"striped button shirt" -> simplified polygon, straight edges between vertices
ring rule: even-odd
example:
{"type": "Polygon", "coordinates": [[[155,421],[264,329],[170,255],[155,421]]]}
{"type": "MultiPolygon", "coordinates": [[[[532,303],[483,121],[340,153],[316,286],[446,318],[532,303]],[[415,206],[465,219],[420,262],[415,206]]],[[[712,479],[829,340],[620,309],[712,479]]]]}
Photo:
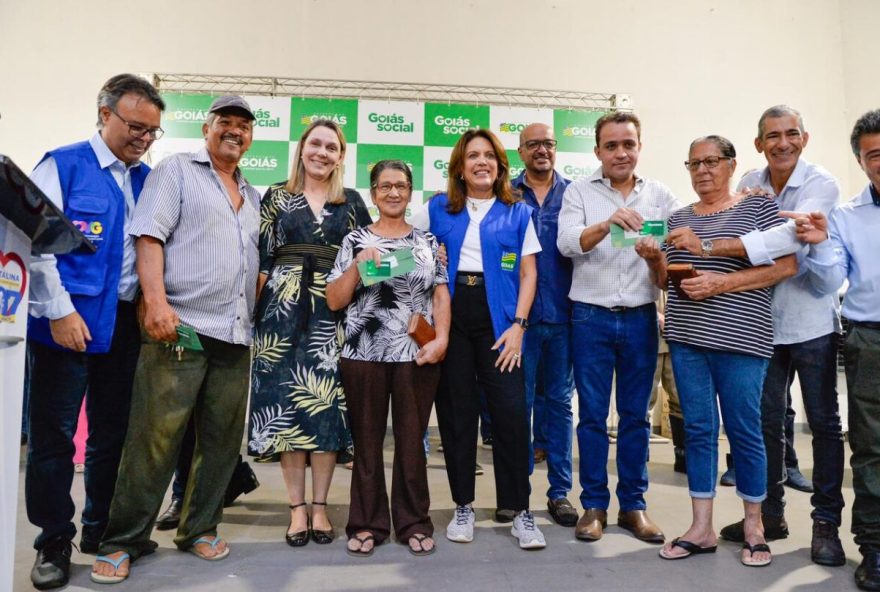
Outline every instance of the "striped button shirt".
{"type": "Polygon", "coordinates": [[[625,200],[620,192],[612,187],[609,179],[603,177],[601,167],[589,177],[572,182],[565,191],[559,218],[557,245],[561,254],[573,259],[573,277],[569,298],[573,301],[611,308],[617,306],[636,307],[657,301],[659,292],[651,279],[647,264],[635,251],[634,247],[616,248],[612,245],[610,234],[585,254],[580,247],[580,236],[587,227],[605,221],[619,208],[626,207],[635,210],[646,220],[664,220],[681,205],[667,187],[651,179],[637,178],[635,187],[625,200]]]}
{"type": "MultiPolygon", "coordinates": [[[[719,350],[770,358],[773,352],[773,329],[771,311],[771,289],[767,288],[717,295],[701,301],[694,301],[681,296],[673,287],[669,279],[669,297],[665,318],[665,337],[668,342],[677,342],[719,350]]],[[[752,196],[745,198],[726,210],[708,215],[695,215],[692,205],[681,209],[669,219],[669,230],[689,226],[699,238],[712,240],[742,236],[754,230],[764,231],[785,223],[784,219],[778,216],[778,205],[763,196],[752,196]]],[[[730,273],[753,266],[746,258],[713,256],[704,258],[679,249],[671,249],[666,245],[668,263],[691,263],[697,270],[721,273],[730,273]]]]}
{"type": "Polygon", "coordinates": [[[168,301],[183,323],[192,327],[200,334],[230,343],[250,345],[252,341],[253,316],[258,269],[259,194],[237,170],[235,176],[244,202],[237,212],[233,208],[224,185],[212,165],[206,148],[198,152],[176,154],[161,161],[148,176],[134,213],[130,232],[132,236],[152,236],[164,242],[164,282],[168,301]]]}

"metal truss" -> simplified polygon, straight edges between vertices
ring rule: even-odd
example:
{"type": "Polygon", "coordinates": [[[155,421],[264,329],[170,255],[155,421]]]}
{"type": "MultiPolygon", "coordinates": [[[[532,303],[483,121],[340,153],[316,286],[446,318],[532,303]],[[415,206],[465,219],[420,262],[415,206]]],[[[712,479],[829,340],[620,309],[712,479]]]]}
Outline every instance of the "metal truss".
{"type": "Polygon", "coordinates": [[[631,110],[630,96],[621,94],[591,93],[557,90],[388,82],[331,80],[316,79],[182,74],[154,74],[146,76],[152,79],[155,86],[162,92],[285,96],[387,100],[471,104],[583,110],[631,110]]]}

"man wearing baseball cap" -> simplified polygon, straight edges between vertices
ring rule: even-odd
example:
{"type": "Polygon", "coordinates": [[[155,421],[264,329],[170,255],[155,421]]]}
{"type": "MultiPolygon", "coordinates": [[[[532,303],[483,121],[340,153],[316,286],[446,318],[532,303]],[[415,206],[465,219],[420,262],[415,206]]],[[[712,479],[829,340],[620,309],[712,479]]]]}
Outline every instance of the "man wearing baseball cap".
{"type": "Polygon", "coordinates": [[[259,194],[244,178],[237,164],[251,144],[254,116],[246,100],[230,94],[214,100],[202,129],[206,144],[199,152],[176,154],[160,162],[148,177],[129,230],[136,241],[138,274],[143,292],[142,346],[134,381],[130,428],[127,435],[108,526],[91,574],[93,582],[116,583],[128,578],[130,562],[157,549],[149,536],[179,455],[181,442],[191,415],[195,420],[196,444],[175,543],[179,549],[211,562],[225,558],[231,550],[216,532],[222,515],[224,484],[229,482],[240,449],[247,398],[252,324],[258,269],[259,194]]]}

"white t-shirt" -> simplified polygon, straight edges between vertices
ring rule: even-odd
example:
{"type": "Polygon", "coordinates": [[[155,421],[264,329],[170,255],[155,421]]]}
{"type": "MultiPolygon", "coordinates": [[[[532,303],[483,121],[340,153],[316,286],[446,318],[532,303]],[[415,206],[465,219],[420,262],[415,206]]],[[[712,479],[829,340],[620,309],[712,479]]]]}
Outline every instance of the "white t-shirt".
{"type": "MultiPolygon", "coordinates": [[[[466,207],[470,220],[460,252],[458,272],[483,272],[483,265],[479,229],[481,223],[495,202],[497,198],[481,199],[476,199],[468,197],[466,207]]],[[[542,249],[532,221],[530,218],[522,246],[522,256],[530,255],[540,252],[542,249]]],[[[411,223],[416,227],[426,231],[430,230],[430,215],[428,207],[424,207],[412,217],[411,223]]]]}

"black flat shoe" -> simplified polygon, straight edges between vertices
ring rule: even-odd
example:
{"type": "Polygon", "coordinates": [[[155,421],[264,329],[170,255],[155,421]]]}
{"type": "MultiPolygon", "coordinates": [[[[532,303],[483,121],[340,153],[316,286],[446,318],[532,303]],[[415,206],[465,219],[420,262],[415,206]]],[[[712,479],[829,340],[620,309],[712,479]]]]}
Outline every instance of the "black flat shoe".
{"type": "MultiPolygon", "coordinates": [[[[325,545],[332,543],[335,537],[334,529],[332,527],[328,530],[309,529],[309,534],[312,540],[317,544],[325,545]]],[[[314,505],[327,506],[326,502],[317,502],[313,501],[312,504],[314,505]]]]}
{"type": "MultiPolygon", "coordinates": [[[[292,547],[301,547],[306,545],[309,541],[309,536],[310,530],[308,529],[292,533],[289,532],[290,526],[289,524],[288,530],[285,535],[285,539],[288,545],[292,547]]],[[[303,502],[295,505],[289,505],[290,510],[307,505],[303,502]]]]}

